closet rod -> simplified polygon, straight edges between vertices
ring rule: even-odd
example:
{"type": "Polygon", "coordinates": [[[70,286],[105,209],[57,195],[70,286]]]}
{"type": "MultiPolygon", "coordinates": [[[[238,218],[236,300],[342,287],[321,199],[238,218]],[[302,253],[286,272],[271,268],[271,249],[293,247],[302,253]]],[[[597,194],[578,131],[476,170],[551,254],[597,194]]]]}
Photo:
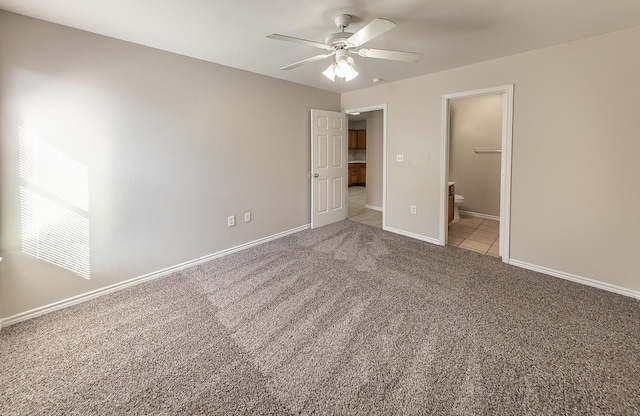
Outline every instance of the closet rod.
{"type": "Polygon", "coordinates": [[[477,153],[501,153],[501,149],[475,149],[474,152],[477,153]]]}

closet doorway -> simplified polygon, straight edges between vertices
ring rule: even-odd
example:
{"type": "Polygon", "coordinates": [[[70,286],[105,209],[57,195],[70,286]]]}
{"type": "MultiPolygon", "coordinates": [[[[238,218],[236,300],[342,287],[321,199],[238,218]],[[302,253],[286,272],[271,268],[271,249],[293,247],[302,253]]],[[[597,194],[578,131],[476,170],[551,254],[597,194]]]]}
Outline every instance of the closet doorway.
{"type": "Polygon", "coordinates": [[[505,263],[509,261],[510,221],[511,158],[513,95],[513,84],[501,87],[451,94],[443,96],[443,132],[442,185],[444,202],[441,211],[441,229],[440,242],[479,252],[501,257],[505,263]]]}

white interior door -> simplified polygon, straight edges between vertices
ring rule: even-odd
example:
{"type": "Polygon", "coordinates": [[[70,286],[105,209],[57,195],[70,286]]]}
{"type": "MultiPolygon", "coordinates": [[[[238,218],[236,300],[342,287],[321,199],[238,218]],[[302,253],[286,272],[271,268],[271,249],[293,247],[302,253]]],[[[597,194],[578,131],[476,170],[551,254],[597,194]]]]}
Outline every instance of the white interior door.
{"type": "Polygon", "coordinates": [[[346,115],[342,113],[311,109],[311,228],[317,228],[346,218],[346,199],[347,189],[345,180],[347,173],[346,140],[346,115]]]}

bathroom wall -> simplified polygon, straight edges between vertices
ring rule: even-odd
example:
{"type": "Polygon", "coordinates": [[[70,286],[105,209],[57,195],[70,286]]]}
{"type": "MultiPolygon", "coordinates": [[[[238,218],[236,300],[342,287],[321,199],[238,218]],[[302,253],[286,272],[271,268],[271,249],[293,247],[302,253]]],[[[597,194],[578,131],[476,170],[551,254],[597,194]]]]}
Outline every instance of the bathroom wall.
{"type": "Polygon", "coordinates": [[[383,110],[378,110],[367,113],[367,180],[366,204],[369,208],[382,209],[383,205],[383,110]]]}
{"type": "Polygon", "coordinates": [[[501,149],[502,133],[502,94],[490,95],[458,99],[450,101],[450,139],[449,180],[456,182],[455,189],[457,194],[464,196],[464,204],[459,206],[460,210],[499,217],[500,213],[501,153],[475,153],[475,149],[501,149]]]}

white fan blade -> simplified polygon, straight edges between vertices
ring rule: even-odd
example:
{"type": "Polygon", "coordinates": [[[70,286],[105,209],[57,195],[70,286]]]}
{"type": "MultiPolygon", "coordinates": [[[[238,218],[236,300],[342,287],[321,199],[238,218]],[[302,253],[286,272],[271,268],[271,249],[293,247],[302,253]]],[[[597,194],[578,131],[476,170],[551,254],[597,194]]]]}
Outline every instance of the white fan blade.
{"type": "Polygon", "coordinates": [[[333,52],[328,54],[322,55],[317,55],[313,57],[297,62],[281,68],[281,70],[288,70],[296,68],[305,64],[321,60],[329,57],[335,54],[335,52],[333,52]]]}
{"type": "Polygon", "coordinates": [[[399,61],[410,62],[419,62],[422,58],[424,54],[409,52],[395,51],[375,49],[362,49],[353,52],[363,57],[383,59],[399,61]]]}
{"type": "Polygon", "coordinates": [[[347,42],[352,46],[357,47],[386,32],[394,28],[396,24],[386,19],[376,18],[371,22],[363,28],[348,38],[347,42]]]}
{"type": "Polygon", "coordinates": [[[308,40],[293,37],[277,34],[271,34],[266,36],[267,38],[287,41],[304,44],[310,46],[326,50],[331,50],[331,48],[325,44],[308,40]]]}

